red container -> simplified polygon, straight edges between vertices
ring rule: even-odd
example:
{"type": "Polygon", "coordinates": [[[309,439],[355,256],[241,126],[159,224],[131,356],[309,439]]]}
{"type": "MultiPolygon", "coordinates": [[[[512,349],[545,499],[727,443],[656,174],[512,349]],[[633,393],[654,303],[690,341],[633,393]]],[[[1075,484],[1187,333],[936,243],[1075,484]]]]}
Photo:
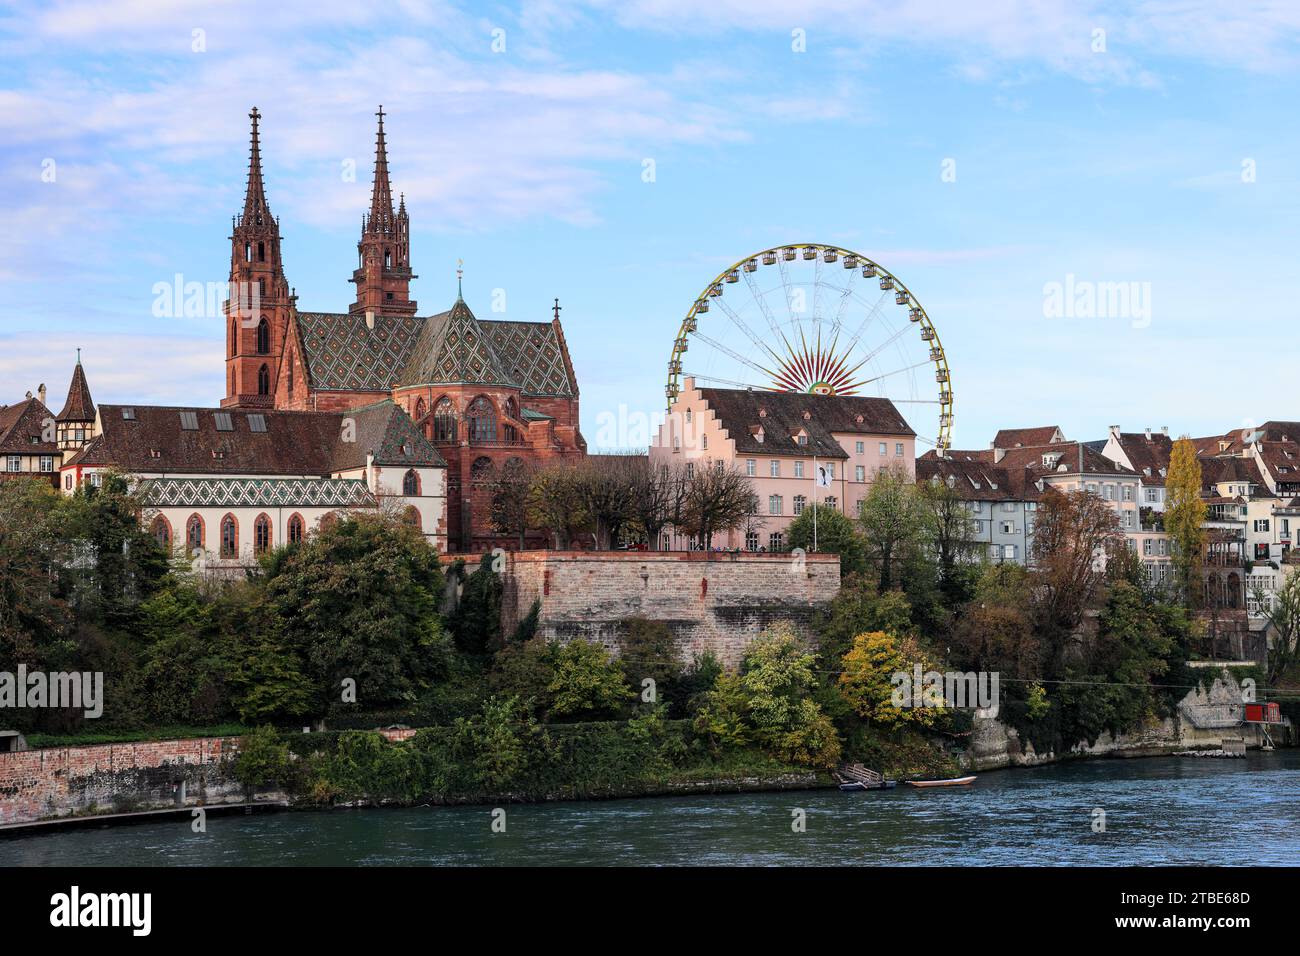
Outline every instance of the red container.
{"type": "Polygon", "coordinates": [[[1280,723],[1280,710],[1277,702],[1268,702],[1264,703],[1245,703],[1245,721],[1253,723],[1280,723]]]}

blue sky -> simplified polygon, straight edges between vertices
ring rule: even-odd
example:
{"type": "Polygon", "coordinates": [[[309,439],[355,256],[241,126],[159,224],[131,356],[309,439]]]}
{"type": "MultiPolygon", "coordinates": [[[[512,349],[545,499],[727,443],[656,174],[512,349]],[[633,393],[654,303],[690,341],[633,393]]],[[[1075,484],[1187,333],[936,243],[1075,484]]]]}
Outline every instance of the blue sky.
{"type": "Polygon", "coordinates": [[[556,295],[582,390],[583,429],[592,445],[639,442],[636,421],[659,410],[671,340],[695,296],[722,267],[765,247],[804,240],[838,244],[872,257],[901,277],[925,305],[945,344],[956,390],[956,447],[984,447],[998,427],[1059,423],[1069,437],[1100,438],[1109,424],[1209,435],[1272,418],[1295,419],[1300,237],[1300,7],[1271,3],[799,3],[747,0],[489,4],[225,3],[0,3],[0,401],[14,401],[44,381],[59,404],[79,346],[96,400],[214,404],[223,392],[221,319],[154,317],[156,282],[226,280],[230,216],[242,207],[249,107],[260,107],[270,207],[281,219],[286,271],[304,309],[346,310],[361,212],[368,206],[376,104],[385,105],[394,188],[406,192],[421,314],[443,310],[454,299],[456,259],[465,259],[465,299],[488,318],[494,289],[506,290],[506,318],[545,320],[556,295]],[[1150,316],[1047,316],[1045,286],[1074,281],[1136,284],[1150,291],[1150,316]],[[494,29],[504,31],[505,51],[493,52],[494,29]]]}

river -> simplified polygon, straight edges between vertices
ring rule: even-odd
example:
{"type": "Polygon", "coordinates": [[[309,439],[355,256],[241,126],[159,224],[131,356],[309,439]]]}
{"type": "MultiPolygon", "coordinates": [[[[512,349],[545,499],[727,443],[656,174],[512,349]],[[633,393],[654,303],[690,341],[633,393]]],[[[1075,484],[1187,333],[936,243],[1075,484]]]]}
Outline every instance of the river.
{"type": "Polygon", "coordinates": [[[190,819],[39,833],[0,839],[0,865],[550,865],[1001,865],[1300,864],[1300,751],[1289,750],[1237,759],[1158,758],[1079,761],[1037,768],[982,773],[972,787],[842,794],[836,790],[678,797],[505,806],[505,832],[492,832],[492,807],[436,807],[288,812],[208,817],[206,833],[192,833],[190,819]],[[805,812],[805,832],[793,831],[797,809],[805,812]],[[1094,832],[1097,808],[1105,812],[1105,832],[1094,832]]]}

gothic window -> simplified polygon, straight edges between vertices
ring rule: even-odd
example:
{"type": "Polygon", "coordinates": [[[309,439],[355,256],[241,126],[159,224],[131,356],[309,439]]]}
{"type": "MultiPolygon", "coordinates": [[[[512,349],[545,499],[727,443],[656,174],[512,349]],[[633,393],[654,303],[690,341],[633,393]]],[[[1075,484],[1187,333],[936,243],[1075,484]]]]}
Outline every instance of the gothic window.
{"type": "Polygon", "coordinates": [[[265,247],[263,242],[259,241],[257,245],[258,261],[263,263],[265,260],[265,247]]]}
{"type": "Polygon", "coordinates": [[[157,515],[153,521],[151,527],[151,534],[162,548],[169,553],[171,548],[171,528],[169,523],[163,515],[157,515]]]}
{"type": "Polygon", "coordinates": [[[513,444],[520,442],[520,436],[518,431],[512,424],[505,424],[503,427],[503,433],[504,441],[513,444]]]}
{"type": "Polygon", "coordinates": [[[227,559],[237,557],[238,551],[238,534],[236,520],[232,514],[228,514],[221,520],[220,531],[220,556],[227,559]]]}
{"type": "Polygon", "coordinates": [[[269,323],[262,317],[257,328],[256,342],[257,352],[264,355],[269,354],[270,338],[269,323]]]}
{"type": "Polygon", "coordinates": [[[288,370],[287,385],[289,395],[292,396],[294,389],[294,369],[291,358],[288,370]]]}
{"type": "Polygon", "coordinates": [[[326,531],[334,527],[338,521],[338,512],[329,512],[320,518],[319,527],[322,532],[326,531]]]}
{"type": "Polygon", "coordinates": [[[421,528],[422,523],[420,514],[417,508],[410,506],[405,511],[402,519],[405,524],[412,526],[416,528],[421,528]]]}
{"type": "Polygon", "coordinates": [[[188,519],[186,530],[186,542],[187,550],[192,557],[196,551],[204,550],[204,528],[202,519],[199,515],[195,514],[188,519]]]}
{"type": "Polygon", "coordinates": [[[390,249],[385,249],[384,258],[384,267],[387,269],[391,269],[392,265],[392,255],[390,249]]]}
{"type": "Polygon", "coordinates": [[[264,297],[266,294],[266,285],[265,278],[259,278],[258,282],[259,286],[259,297],[264,297]]]}
{"type": "Polygon", "coordinates": [[[514,398],[511,397],[507,399],[505,407],[507,417],[515,419],[519,419],[519,409],[518,404],[514,398]]]}
{"type": "Polygon", "coordinates": [[[247,262],[252,262],[252,247],[251,243],[247,242],[245,244],[245,258],[247,262]]]}
{"type": "Polygon", "coordinates": [[[457,437],[457,420],[454,406],[449,398],[444,397],[437,402],[434,412],[433,428],[435,441],[455,441],[457,437]]]}
{"type": "Polygon", "coordinates": [[[258,395],[270,395],[269,371],[267,366],[264,364],[259,368],[258,375],[258,395]]]}
{"type": "Polygon", "coordinates": [[[470,404],[467,410],[467,416],[469,428],[469,437],[471,444],[478,444],[496,441],[496,419],[495,410],[491,402],[484,396],[478,396],[470,404]]]}
{"type": "Polygon", "coordinates": [[[304,532],[304,523],[301,515],[295,513],[290,517],[287,527],[287,536],[290,544],[298,544],[303,540],[304,532]]]}
{"type": "Polygon", "coordinates": [[[493,470],[493,463],[490,458],[484,456],[478,458],[473,462],[471,470],[471,476],[473,481],[478,482],[487,480],[490,476],[493,470]]]}
{"type": "Polygon", "coordinates": [[[403,478],[403,495],[408,497],[420,495],[420,481],[417,472],[413,469],[409,469],[405,474],[403,478]]]}
{"type": "Polygon", "coordinates": [[[264,553],[270,549],[272,540],[272,532],[270,518],[265,514],[260,514],[255,521],[254,530],[254,553],[259,555],[264,553]]]}

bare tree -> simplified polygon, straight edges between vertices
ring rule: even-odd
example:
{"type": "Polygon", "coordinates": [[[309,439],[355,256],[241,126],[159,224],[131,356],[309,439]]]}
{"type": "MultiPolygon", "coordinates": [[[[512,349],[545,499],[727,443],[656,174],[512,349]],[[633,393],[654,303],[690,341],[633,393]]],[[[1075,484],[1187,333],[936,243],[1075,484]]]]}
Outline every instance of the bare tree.
{"type": "Polygon", "coordinates": [[[493,526],[499,533],[516,535],[520,551],[525,547],[525,536],[530,527],[529,514],[530,493],[537,469],[530,463],[518,458],[512,458],[507,461],[494,477],[491,516],[493,526]]]}
{"type": "Polygon", "coordinates": [[[1081,490],[1065,493],[1049,488],[1040,503],[1035,521],[1033,550],[1038,599],[1039,624],[1052,640],[1058,641],[1080,623],[1086,610],[1092,605],[1105,579],[1105,556],[1112,548],[1125,546],[1117,515],[1107,503],[1096,494],[1081,490]]]}
{"type": "Polygon", "coordinates": [[[878,590],[882,593],[893,587],[893,568],[903,548],[916,544],[922,524],[923,515],[915,483],[905,468],[898,466],[880,469],[876,475],[863,502],[859,520],[866,535],[870,558],[875,562],[880,572],[878,590]]]}
{"type": "Polygon", "coordinates": [[[722,462],[697,468],[687,487],[682,525],[683,529],[699,538],[705,549],[711,548],[713,534],[740,528],[749,516],[757,511],[757,497],[750,478],[738,470],[719,467],[722,462]]]}
{"type": "Polygon", "coordinates": [[[622,529],[634,519],[633,505],[637,488],[637,473],[645,456],[638,453],[589,455],[578,469],[577,494],[593,528],[596,550],[610,550],[618,539],[622,529]]]}
{"type": "Polygon", "coordinates": [[[659,551],[661,536],[665,528],[680,523],[684,514],[688,484],[683,470],[678,464],[655,464],[648,457],[643,459],[632,469],[633,491],[631,510],[633,519],[647,538],[648,548],[659,551]]]}
{"type": "Polygon", "coordinates": [[[1265,616],[1273,633],[1273,643],[1267,653],[1267,680],[1270,685],[1275,684],[1289,673],[1300,659],[1300,570],[1289,575],[1271,603],[1262,592],[1256,592],[1256,600],[1266,607],[1265,616]]]}

